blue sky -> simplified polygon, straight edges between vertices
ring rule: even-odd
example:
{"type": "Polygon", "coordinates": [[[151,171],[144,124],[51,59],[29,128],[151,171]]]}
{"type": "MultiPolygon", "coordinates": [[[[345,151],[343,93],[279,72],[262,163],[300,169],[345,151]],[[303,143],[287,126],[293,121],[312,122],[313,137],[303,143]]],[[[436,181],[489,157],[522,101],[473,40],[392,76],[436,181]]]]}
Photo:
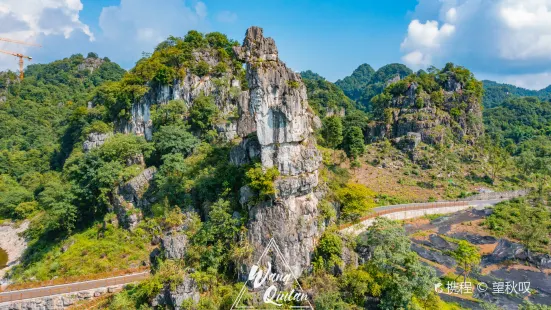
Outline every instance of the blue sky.
{"type": "MultiPolygon", "coordinates": [[[[370,0],[366,1],[296,1],[285,0],[267,1],[249,1],[227,0],[225,1],[204,1],[207,7],[207,22],[197,27],[204,32],[219,31],[238,41],[242,41],[246,29],[253,25],[263,27],[266,35],[275,38],[282,58],[289,66],[298,71],[310,69],[333,81],[348,75],[361,64],[367,62],[376,68],[392,62],[400,62],[401,53],[399,47],[408,24],[407,13],[415,8],[416,0],[396,0],[392,7],[381,1],[370,0]],[[234,13],[235,20],[220,21],[219,15],[228,12],[234,13]]],[[[99,15],[104,6],[118,5],[119,0],[83,0],[82,20],[96,33],[100,30],[98,25],[99,15]]],[[[132,67],[134,59],[116,59],[126,68],[132,67]]],[[[172,35],[183,36],[186,30],[176,30],[172,35]]],[[[137,51],[138,56],[142,51],[137,51]]]]}
{"type": "MultiPolygon", "coordinates": [[[[370,0],[357,1],[295,0],[252,1],[240,0],[47,0],[1,0],[0,5],[0,37],[14,38],[42,43],[43,49],[29,48],[0,42],[0,48],[25,53],[35,57],[34,62],[47,62],[74,54],[92,51],[108,57],[129,70],[143,52],[151,52],[154,46],[169,35],[183,36],[190,28],[204,32],[219,31],[241,42],[246,29],[253,25],[263,27],[266,35],[275,38],[281,57],[291,68],[298,71],[310,69],[333,81],[348,75],[361,63],[369,63],[375,68],[394,62],[405,63],[413,69],[425,68],[431,65],[441,66],[450,61],[466,66],[474,72],[478,78],[487,78],[535,89],[543,88],[551,83],[551,0],[394,0],[390,1],[370,0]]],[[[0,56],[0,69],[15,69],[17,62],[13,57],[0,56]]]]}

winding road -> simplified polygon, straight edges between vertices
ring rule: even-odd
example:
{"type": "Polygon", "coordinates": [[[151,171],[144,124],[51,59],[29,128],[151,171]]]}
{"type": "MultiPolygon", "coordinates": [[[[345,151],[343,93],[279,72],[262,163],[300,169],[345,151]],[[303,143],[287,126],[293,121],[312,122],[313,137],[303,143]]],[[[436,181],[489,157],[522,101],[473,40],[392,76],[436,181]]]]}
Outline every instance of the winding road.
{"type": "Polygon", "coordinates": [[[364,231],[370,226],[371,226],[377,217],[386,217],[395,220],[402,220],[416,218],[432,214],[446,214],[453,213],[473,207],[478,208],[486,207],[495,205],[500,202],[507,200],[509,198],[498,198],[496,199],[476,200],[454,201],[450,201],[423,203],[417,203],[386,206],[374,208],[370,214],[360,219],[359,223],[350,224],[346,224],[339,227],[340,231],[348,234],[357,235],[364,231]]]}

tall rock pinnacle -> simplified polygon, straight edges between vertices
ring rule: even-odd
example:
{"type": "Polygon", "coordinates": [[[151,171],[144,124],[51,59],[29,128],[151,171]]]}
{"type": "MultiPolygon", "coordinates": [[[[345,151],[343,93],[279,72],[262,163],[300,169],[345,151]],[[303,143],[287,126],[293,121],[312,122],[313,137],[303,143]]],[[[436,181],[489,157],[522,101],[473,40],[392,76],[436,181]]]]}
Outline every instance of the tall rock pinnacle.
{"type": "MultiPolygon", "coordinates": [[[[262,28],[252,27],[248,29],[242,47],[233,47],[236,54],[247,66],[247,79],[249,87],[248,100],[242,100],[239,105],[240,117],[237,126],[237,132],[244,140],[241,146],[243,154],[256,153],[246,149],[255,144],[259,150],[262,166],[267,169],[274,167],[279,170],[280,176],[275,182],[276,193],[275,199],[253,204],[249,203],[249,239],[255,250],[255,255],[259,255],[267,245],[270,239],[274,238],[294,274],[298,276],[310,266],[311,258],[315,243],[321,232],[318,226],[318,200],[314,192],[318,182],[318,170],[321,160],[321,156],[315,145],[314,130],[319,121],[308,105],[305,87],[299,75],[290,69],[279,60],[277,48],[273,39],[264,37],[262,28]],[[259,144],[249,142],[255,132],[259,144]]],[[[276,264],[275,268],[280,271],[283,267],[276,264]]],[[[266,258],[273,263],[277,260],[266,258]]]]}

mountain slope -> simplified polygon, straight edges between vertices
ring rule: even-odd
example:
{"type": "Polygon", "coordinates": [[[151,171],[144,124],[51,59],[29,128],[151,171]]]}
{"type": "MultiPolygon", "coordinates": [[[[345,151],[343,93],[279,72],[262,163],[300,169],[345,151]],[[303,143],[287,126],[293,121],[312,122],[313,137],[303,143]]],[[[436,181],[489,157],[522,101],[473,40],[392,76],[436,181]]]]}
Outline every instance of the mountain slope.
{"type": "Polygon", "coordinates": [[[483,80],[484,90],[485,90],[483,102],[485,108],[491,108],[499,105],[508,99],[516,97],[524,97],[529,96],[536,97],[541,100],[551,100],[551,85],[543,89],[537,91],[523,88],[508,84],[499,83],[492,81],[487,80],[483,80]]]}
{"type": "Polygon", "coordinates": [[[402,79],[414,72],[402,64],[394,63],[383,66],[376,71],[374,71],[369,65],[364,64],[357,68],[352,74],[352,75],[336,82],[335,85],[339,86],[344,92],[349,97],[355,101],[364,109],[369,111],[371,108],[371,99],[375,96],[383,92],[383,90],[390,81],[394,81],[398,79],[402,79]]]}

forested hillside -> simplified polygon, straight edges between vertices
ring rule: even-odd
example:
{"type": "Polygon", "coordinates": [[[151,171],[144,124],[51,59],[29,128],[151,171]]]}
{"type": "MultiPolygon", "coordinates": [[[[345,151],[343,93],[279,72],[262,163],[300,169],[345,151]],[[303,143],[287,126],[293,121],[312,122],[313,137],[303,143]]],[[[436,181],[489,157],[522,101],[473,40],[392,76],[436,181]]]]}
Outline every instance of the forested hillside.
{"type": "Polygon", "coordinates": [[[547,101],[551,100],[551,85],[543,89],[536,91],[523,88],[507,84],[498,83],[493,81],[483,80],[484,88],[484,106],[487,108],[491,108],[497,106],[506,100],[511,99],[517,97],[536,97],[543,101],[547,101]]]}
{"type": "MultiPolygon", "coordinates": [[[[0,100],[0,172],[2,176],[0,206],[0,217],[9,218],[24,218],[46,207],[38,199],[47,182],[54,182],[58,177],[66,157],[75,143],[82,140],[81,131],[89,124],[80,117],[86,113],[86,106],[93,90],[106,81],[119,80],[125,71],[116,64],[111,62],[106,58],[100,59],[95,53],[90,53],[87,58],[77,55],[48,64],[30,65],[26,71],[26,78],[21,82],[17,81],[13,73],[3,73],[0,77],[0,94],[4,94],[0,100]]],[[[96,111],[97,117],[101,118],[101,111],[96,111]]]]}
{"type": "Polygon", "coordinates": [[[484,110],[484,119],[487,133],[496,143],[504,148],[510,154],[514,157],[516,165],[525,173],[524,177],[529,178],[534,178],[538,183],[541,192],[551,177],[551,102],[547,101],[541,101],[534,97],[508,99],[495,108],[484,110]]]}
{"type": "Polygon", "coordinates": [[[383,66],[376,71],[374,71],[372,67],[367,64],[363,64],[354,71],[351,76],[346,77],[334,83],[343,90],[345,94],[353,100],[359,103],[362,108],[367,111],[371,111],[371,99],[375,96],[383,92],[383,90],[391,81],[395,81],[403,78],[413,73],[411,70],[404,65],[395,63],[383,66]]]}

